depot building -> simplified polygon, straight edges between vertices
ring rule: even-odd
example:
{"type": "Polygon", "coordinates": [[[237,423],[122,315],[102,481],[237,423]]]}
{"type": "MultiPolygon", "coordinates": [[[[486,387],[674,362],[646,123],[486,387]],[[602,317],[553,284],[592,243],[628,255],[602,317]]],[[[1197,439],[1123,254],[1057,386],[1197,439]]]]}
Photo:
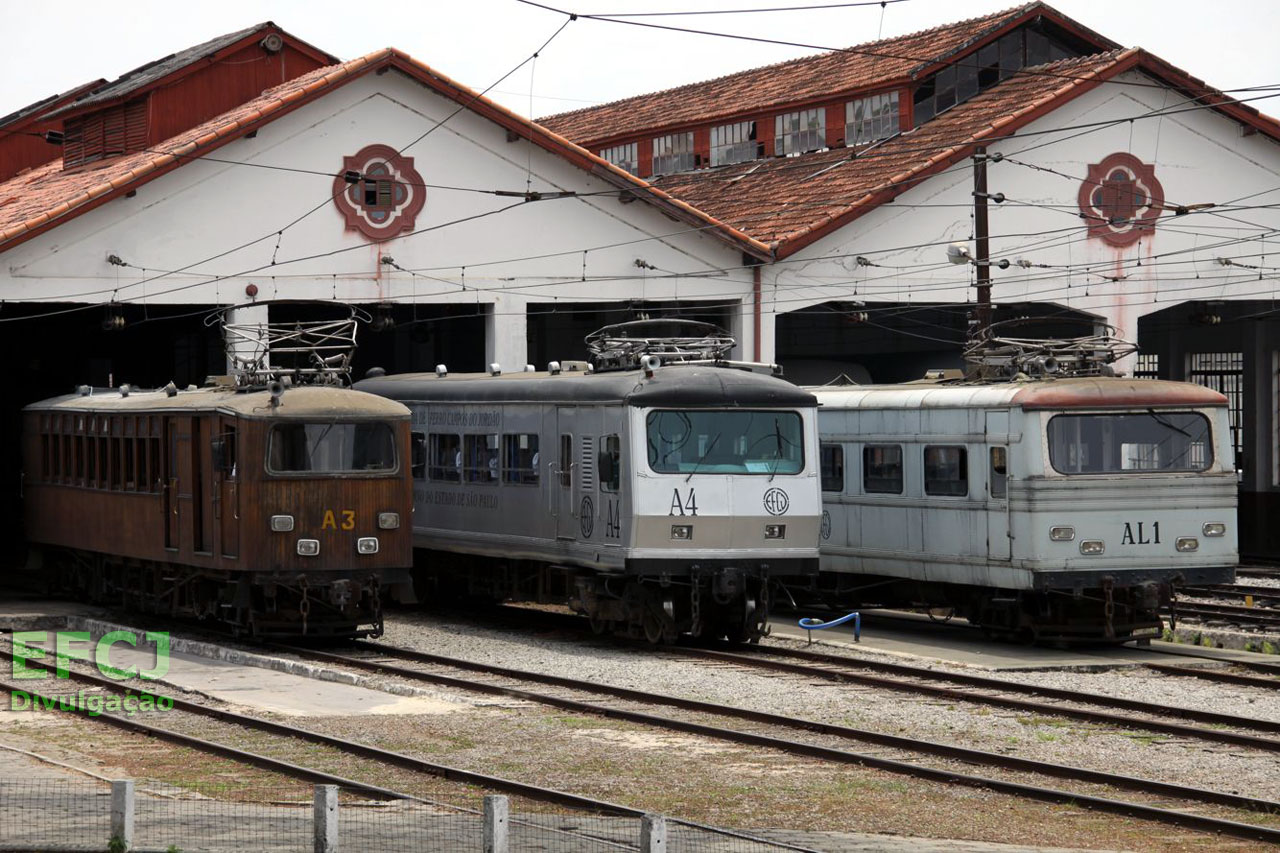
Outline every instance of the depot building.
{"type": "MultiPolygon", "coordinates": [[[[20,361],[2,416],[12,429],[19,406],[81,384],[186,385],[227,370],[218,329],[204,320],[217,307],[235,306],[239,323],[304,315],[313,308],[260,302],[316,299],[358,304],[366,313],[355,369],[466,371],[584,357],[583,337],[600,326],[644,315],[715,321],[738,339],[736,357],[778,362],[798,382],[910,380],[929,369],[961,366],[980,273],[989,271],[997,328],[1018,339],[1081,336],[1112,326],[1141,350],[1117,366],[1128,373],[1203,383],[1228,395],[1241,489],[1241,549],[1246,554],[1280,554],[1280,538],[1264,523],[1280,492],[1276,404],[1280,387],[1274,240],[1280,232],[1280,123],[1145,51],[1121,45],[1039,2],[1017,9],[533,121],[482,98],[424,62],[391,48],[345,62],[267,22],[174,54],[112,81],[93,81],[0,118],[0,319],[20,361]],[[985,265],[974,241],[976,201],[986,207],[989,237],[985,265]],[[975,199],[975,153],[980,154],[987,191],[975,199]]],[[[0,466],[12,478],[19,464],[10,456],[0,466]]]]}

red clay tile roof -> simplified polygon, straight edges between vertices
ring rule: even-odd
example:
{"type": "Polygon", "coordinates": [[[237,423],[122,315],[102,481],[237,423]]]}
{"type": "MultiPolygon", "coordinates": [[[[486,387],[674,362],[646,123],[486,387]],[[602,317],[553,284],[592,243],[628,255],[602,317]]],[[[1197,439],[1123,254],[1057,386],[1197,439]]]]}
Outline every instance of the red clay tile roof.
{"type": "Polygon", "coordinates": [[[972,146],[986,138],[1001,138],[1066,99],[1094,87],[1100,80],[1133,66],[1144,54],[1136,48],[1049,63],[1035,70],[1067,72],[1069,77],[1021,72],[909,132],[892,138],[850,159],[851,149],[837,149],[791,158],[774,158],[666,176],[654,182],[664,190],[776,248],[778,256],[789,254],[827,231],[850,220],[914,186],[920,180],[969,155],[972,146]]]}
{"type": "Polygon", "coordinates": [[[767,247],[572,143],[484,98],[401,52],[388,48],[348,62],[321,68],[264,92],[263,95],[146,151],[116,157],[64,172],[60,159],[0,183],[0,251],[104,203],[195,158],[199,158],[343,84],[372,71],[390,67],[406,73],[432,89],[571,162],[640,199],[727,242],[736,249],[764,259],[770,255],[767,247]]]}
{"type": "Polygon", "coordinates": [[[1079,26],[1043,3],[1034,2],[1009,10],[958,22],[911,34],[731,74],[719,78],[542,118],[538,121],[558,134],[592,147],[610,138],[653,132],[655,136],[663,128],[712,119],[720,115],[743,114],[785,104],[794,104],[902,81],[993,33],[1041,13],[1067,23],[1107,49],[1119,46],[1079,26]]]}

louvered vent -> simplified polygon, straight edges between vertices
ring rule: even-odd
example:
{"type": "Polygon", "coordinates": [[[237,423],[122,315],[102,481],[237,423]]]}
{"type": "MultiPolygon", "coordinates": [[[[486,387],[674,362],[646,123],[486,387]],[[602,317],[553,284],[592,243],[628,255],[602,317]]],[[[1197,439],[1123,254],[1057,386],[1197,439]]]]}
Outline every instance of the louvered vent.
{"type": "Polygon", "coordinates": [[[123,154],[142,150],[146,147],[148,134],[147,100],[138,100],[67,120],[64,132],[64,169],[123,154]]]}
{"type": "Polygon", "coordinates": [[[595,486],[595,473],[596,461],[593,451],[594,441],[592,436],[581,436],[581,460],[580,467],[581,473],[580,486],[583,491],[593,491],[595,486]]]}

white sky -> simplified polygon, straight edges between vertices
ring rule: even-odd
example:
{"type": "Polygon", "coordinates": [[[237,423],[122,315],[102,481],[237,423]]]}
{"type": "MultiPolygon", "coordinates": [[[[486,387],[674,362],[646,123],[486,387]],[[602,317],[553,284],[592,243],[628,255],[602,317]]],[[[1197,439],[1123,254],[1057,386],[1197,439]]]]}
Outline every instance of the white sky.
{"type": "MultiPolygon", "coordinates": [[[[66,0],[53,6],[9,0],[3,5],[4,45],[0,52],[0,115],[97,77],[112,79],[145,63],[209,39],[269,19],[301,38],[346,60],[385,46],[395,46],[467,85],[482,90],[526,58],[562,24],[564,16],[518,4],[515,0],[427,0],[423,2],[292,0],[179,3],[136,0],[123,4],[66,0]]],[[[568,26],[533,65],[514,74],[490,95],[521,114],[543,115],[709,78],[807,54],[811,51],[579,19],[568,26]]],[[[1280,29],[1280,3],[1270,0],[1056,0],[1051,6],[1124,46],[1141,46],[1217,88],[1280,85],[1280,53],[1274,45],[1280,29]]],[[[645,19],[654,22],[841,48],[1013,7],[1013,0],[908,0],[886,6],[758,14],[645,19]]],[[[567,0],[549,0],[548,5],[594,14],[669,10],[726,9],[814,4],[830,0],[567,0]]],[[[1265,113],[1280,115],[1280,98],[1254,102],[1265,113]]]]}

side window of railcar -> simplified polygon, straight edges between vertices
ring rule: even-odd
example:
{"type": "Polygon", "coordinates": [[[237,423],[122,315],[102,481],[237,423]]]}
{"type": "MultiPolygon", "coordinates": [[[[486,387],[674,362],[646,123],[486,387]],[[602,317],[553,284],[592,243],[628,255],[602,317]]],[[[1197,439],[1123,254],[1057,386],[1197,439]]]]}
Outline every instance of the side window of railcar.
{"type": "Polygon", "coordinates": [[[413,479],[423,479],[426,475],[426,434],[419,432],[411,432],[411,475],[413,479]]]}
{"type": "Polygon", "coordinates": [[[462,461],[461,439],[459,435],[445,434],[431,434],[429,438],[430,452],[430,479],[456,482],[460,480],[462,461]]]}
{"type": "Polygon", "coordinates": [[[990,466],[989,477],[991,496],[995,498],[1005,498],[1007,494],[1007,480],[1008,476],[1007,461],[1007,448],[1002,446],[990,447],[990,466]]]}
{"type": "Polygon", "coordinates": [[[968,495],[967,463],[966,448],[958,446],[925,446],[924,451],[924,486],[926,495],[962,497],[968,495]]]}
{"type": "Polygon", "coordinates": [[[843,492],[845,487],[845,478],[843,452],[843,446],[836,444],[821,444],[820,449],[821,479],[821,490],[828,492],[843,492]]]}
{"type": "Polygon", "coordinates": [[[872,493],[901,494],[903,490],[903,466],[902,447],[898,445],[868,445],[863,448],[863,483],[865,492],[872,493]]]}
{"type": "Polygon", "coordinates": [[[620,489],[621,470],[620,459],[620,440],[618,435],[608,435],[600,438],[599,472],[600,486],[603,491],[616,492],[620,489]]]}
{"type": "Polygon", "coordinates": [[[465,435],[463,447],[463,473],[465,481],[476,483],[496,483],[498,479],[498,437],[495,433],[486,435],[465,435]]]}
{"type": "Polygon", "coordinates": [[[507,483],[520,484],[535,484],[539,483],[540,463],[538,434],[503,434],[502,472],[503,481],[507,483]]]}

